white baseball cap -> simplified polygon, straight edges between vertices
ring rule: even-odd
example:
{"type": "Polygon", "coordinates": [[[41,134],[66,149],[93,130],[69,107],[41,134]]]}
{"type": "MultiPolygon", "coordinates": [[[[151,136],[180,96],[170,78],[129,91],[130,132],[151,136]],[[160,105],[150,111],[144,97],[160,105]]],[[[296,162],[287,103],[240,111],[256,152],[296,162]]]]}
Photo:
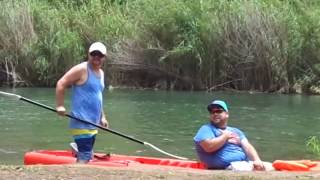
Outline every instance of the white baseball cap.
{"type": "Polygon", "coordinates": [[[104,55],[108,54],[107,53],[107,50],[105,45],[103,43],[99,42],[94,42],[94,43],[90,45],[89,52],[90,53],[94,51],[98,51],[100,52],[104,55]]]}

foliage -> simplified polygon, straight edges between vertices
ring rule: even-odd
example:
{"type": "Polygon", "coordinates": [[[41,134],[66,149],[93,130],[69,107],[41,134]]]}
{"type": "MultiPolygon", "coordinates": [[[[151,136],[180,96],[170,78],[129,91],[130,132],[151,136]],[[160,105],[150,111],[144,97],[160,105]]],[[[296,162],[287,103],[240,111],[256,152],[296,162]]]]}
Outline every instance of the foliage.
{"type": "MultiPolygon", "coordinates": [[[[60,1],[46,0],[24,0],[20,1],[0,1],[3,10],[0,14],[0,66],[3,70],[3,64],[11,61],[22,76],[35,85],[53,86],[58,78],[70,67],[86,58],[86,50],[92,41],[101,41],[107,44],[110,62],[148,65],[149,70],[143,70],[143,66],[134,74],[141,74],[141,69],[146,73],[157,70],[148,81],[167,81],[173,89],[201,89],[214,90],[224,88],[230,88],[240,90],[248,90],[294,92],[296,83],[302,86],[303,91],[313,93],[320,83],[319,53],[320,41],[320,23],[318,19],[320,12],[320,2],[314,1],[286,0],[282,1],[274,0],[249,1],[243,0],[209,0],[205,1],[167,0],[92,0],[88,1],[82,0],[77,1],[65,0],[60,1]]],[[[115,71],[108,72],[111,79],[118,83],[122,83],[114,79],[139,78],[131,80],[138,82],[140,77],[129,74],[124,78],[115,71]]]]}
{"type": "Polygon", "coordinates": [[[319,137],[313,136],[311,136],[307,141],[307,149],[316,155],[320,157],[320,141],[319,137]]]}

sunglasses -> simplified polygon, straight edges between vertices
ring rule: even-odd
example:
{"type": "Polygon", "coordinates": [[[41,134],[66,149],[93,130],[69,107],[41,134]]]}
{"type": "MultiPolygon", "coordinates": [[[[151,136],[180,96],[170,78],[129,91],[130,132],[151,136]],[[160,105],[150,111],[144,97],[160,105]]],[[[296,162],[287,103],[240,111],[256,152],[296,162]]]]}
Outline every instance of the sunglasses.
{"type": "Polygon", "coordinates": [[[94,57],[97,56],[100,58],[102,58],[106,56],[102,54],[102,53],[98,51],[94,51],[90,53],[90,56],[94,57]]]}
{"type": "Polygon", "coordinates": [[[225,111],[221,109],[216,109],[218,110],[214,110],[209,113],[214,114],[220,114],[225,111]]]}

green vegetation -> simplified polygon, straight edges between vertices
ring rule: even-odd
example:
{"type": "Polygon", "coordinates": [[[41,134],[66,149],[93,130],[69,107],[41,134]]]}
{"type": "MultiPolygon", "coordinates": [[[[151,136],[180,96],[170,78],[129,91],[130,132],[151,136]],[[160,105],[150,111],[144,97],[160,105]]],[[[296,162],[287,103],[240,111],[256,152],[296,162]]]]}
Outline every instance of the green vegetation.
{"type": "Polygon", "coordinates": [[[316,1],[286,0],[263,0],[257,1],[235,0],[209,0],[205,1],[171,0],[92,0],[88,1],[82,0],[75,1],[69,0],[58,1],[48,0],[24,0],[20,1],[0,1],[0,5],[3,9],[0,14],[0,82],[22,83],[29,86],[54,86],[58,78],[70,67],[86,58],[86,49],[92,41],[101,41],[107,44],[109,53],[108,61],[105,67],[108,77],[108,81],[114,86],[132,86],[171,89],[194,90],[215,90],[224,89],[247,90],[270,92],[277,91],[287,93],[295,92],[320,93],[320,20],[320,2],[316,1]]]}
{"type": "Polygon", "coordinates": [[[319,137],[315,136],[311,136],[307,141],[307,149],[311,152],[319,157],[320,157],[320,141],[319,137]]]}

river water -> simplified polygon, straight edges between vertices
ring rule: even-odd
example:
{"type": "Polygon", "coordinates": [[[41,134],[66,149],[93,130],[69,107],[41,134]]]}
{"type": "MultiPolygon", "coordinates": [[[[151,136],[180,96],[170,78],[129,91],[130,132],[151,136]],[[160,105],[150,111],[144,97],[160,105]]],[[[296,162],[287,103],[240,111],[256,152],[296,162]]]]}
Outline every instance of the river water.
{"type": "MultiPolygon", "coordinates": [[[[110,128],[156,146],[163,150],[176,155],[197,159],[193,145],[193,137],[200,126],[208,121],[208,113],[206,109],[207,104],[214,98],[223,99],[229,104],[230,112],[229,125],[238,127],[244,131],[249,140],[256,148],[263,160],[272,161],[278,159],[316,159],[316,156],[306,150],[306,140],[311,136],[320,136],[320,118],[318,109],[320,105],[320,96],[290,95],[237,93],[217,92],[212,93],[200,92],[180,92],[136,90],[123,90],[116,89],[104,92],[104,108],[110,124],[110,128]]],[[[23,164],[23,156],[25,152],[42,149],[69,149],[69,143],[73,140],[68,130],[68,118],[58,117],[55,113],[34,105],[14,99],[0,96],[0,164],[23,164]]],[[[163,157],[168,157],[151,148],[107,132],[100,130],[96,140],[95,151],[120,154],[163,157]]],[[[55,103],[54,88],[29,88],[7,89],[1,89],[1,91],[18,94],[29,99],[54,107],[55,103]]],[[[69,98],[70,94],[66,93],[66,106],[70,105],[69,98]]]]}

